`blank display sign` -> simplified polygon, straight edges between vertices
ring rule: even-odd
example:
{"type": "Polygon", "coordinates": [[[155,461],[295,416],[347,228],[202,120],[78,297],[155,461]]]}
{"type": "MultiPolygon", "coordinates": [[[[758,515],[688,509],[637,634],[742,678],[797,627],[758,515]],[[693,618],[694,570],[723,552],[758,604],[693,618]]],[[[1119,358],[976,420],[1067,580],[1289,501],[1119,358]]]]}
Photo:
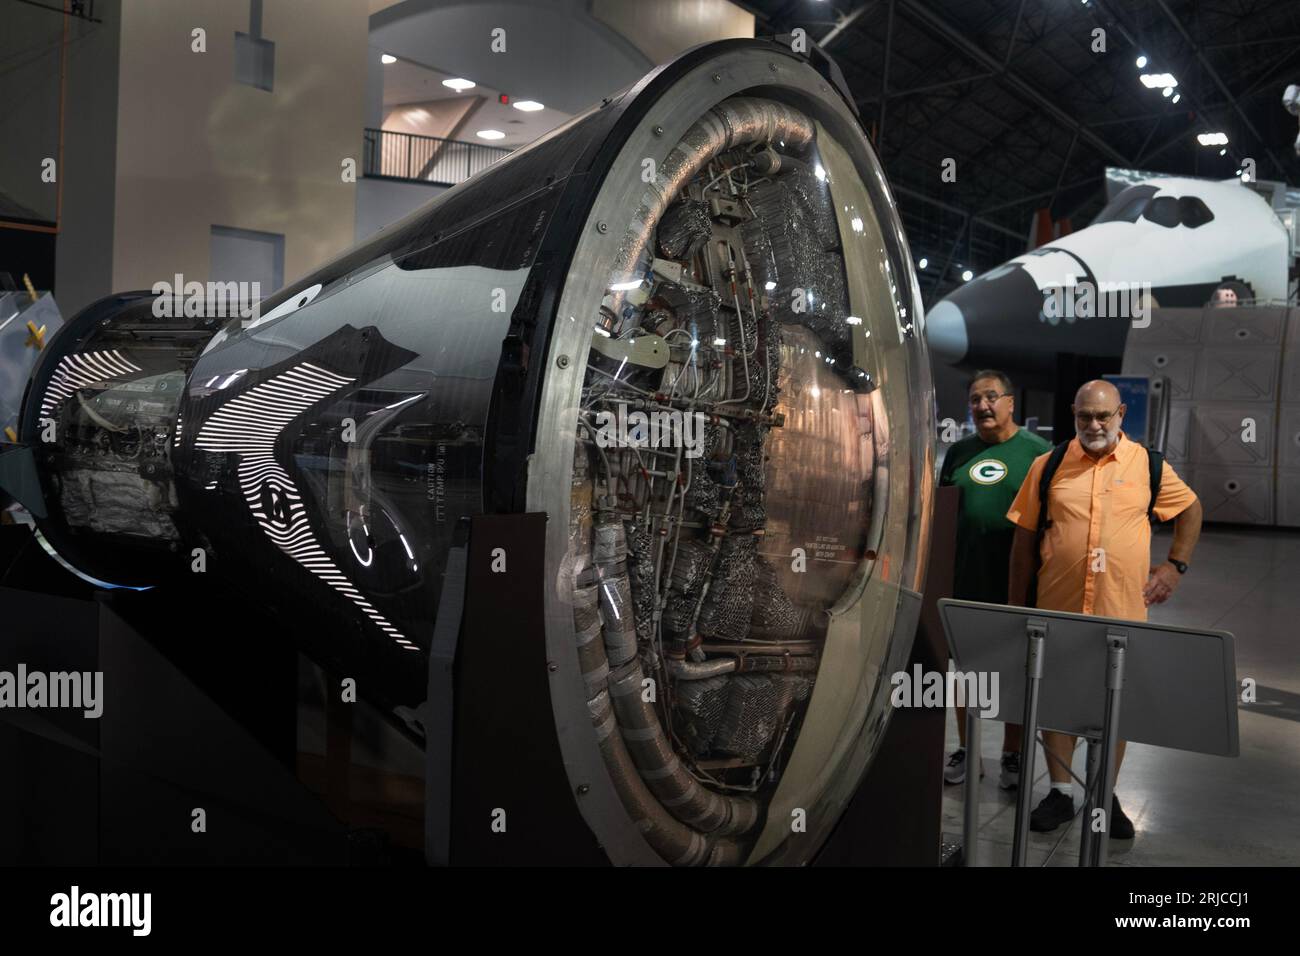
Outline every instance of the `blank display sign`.
{"type": "Polygon", "coordinates": [[[1039,693],[1039,728],[1076,734],[1099,733],[1105,720],[1107,633],[1113,631],[1127,634],[1119,733],[1120,739],[1211,755],[1236,756],[1238,752],[1237,691],[1233,635],[1224,631],[1192,631],[1168,626],[1051,611],[942,599],[938,604],[957,671],[999,673],[998,720],[1015,723],[1022,719],[1026,685],[1027,623],[1032,619],[1046,623],[1042,680],[1039,693]]]}

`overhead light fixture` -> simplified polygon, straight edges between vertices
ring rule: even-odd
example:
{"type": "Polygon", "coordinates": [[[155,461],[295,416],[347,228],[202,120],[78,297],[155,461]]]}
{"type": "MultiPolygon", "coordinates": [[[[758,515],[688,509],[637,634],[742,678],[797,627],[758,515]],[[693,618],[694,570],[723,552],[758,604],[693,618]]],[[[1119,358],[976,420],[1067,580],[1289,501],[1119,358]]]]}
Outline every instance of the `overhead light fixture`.
{"type": "Polygon", "coordinates": [[[1140,55],[1136,60],[1136,67],[1140,69],[1145,68],[1148,63],[1148,58],[1144,55],[1140,55]]]}
{"type": "Polygon", "coordinates": [[[1172,102],[1176,105],[1180,100],[1182,95],[1177,93],[1173,95],[1172,102]]]}
{"type": "Polygon", "coordinates": [[[970,281],[973,277],[973,272],[968,269],[962,272],[961,275],[963,281],[970,281]]]}
{"type": "Polygon", "coordinates": [[[1222,156],[1226,155],[1226,148],[1219,150],[1219,155],[1222,156]]]}
{"type": "Polygon", "coordinates": [[[776,282],[768,280],[765,284],[765,290],[770,291],[775,290],[777,286],[776,282]]]}
{"type": "Polygon", "coordinates": [[[1173,96],[1173,91],[1172,87],[1165,87],[1162,92],[1162,95],[1167,98],[1173,96]]]}
{"type": "Polygon", "coordinates": [[[542,103],[530,100],[517,101],[513,103],[514,108],[527,112],[541,111],[545,107],[542,103]]]}
{"type": "Polygon", "coordinates": [[[390,54],[384,52],[381,56],[381,63],[387,65],[397,62],[397,58],[390,54]]]}
{"type": "Polygon", "coordinates": [[[1228,137],[1224,132],[1215,132],[1197,134],[1197,139],[1200,144],[1204,146],[1226,146],[1228,143],[1228,137]]]}
{"type": "Polygon", "coordinates": [[[928,266],[928,258],[922,257],[918,262],[918,268],[922,270],[926,269],[928,266]]]}
{"type": "Polygon", "coordinates": [[[1141,74],[1140,81],[1148,88],[1154,89],[1159,88],[1176,87],[1179,83],[1172,74],[1166,73],[1160,73],[1156,74],[1141,74]]]}
{"type": "Polygon", "coordinates": [[[504,138],[505,134],[498,130],[490,129],[477,131],[476,135],[481,138],[489,140],[499,140],[504,138]]]}
{"type": "Polygon", "coordinates": [[[461,78],[450,78],[442,81],[442,85],[460,92],[476,87],[476,83],[467,79],[461,78]]]}

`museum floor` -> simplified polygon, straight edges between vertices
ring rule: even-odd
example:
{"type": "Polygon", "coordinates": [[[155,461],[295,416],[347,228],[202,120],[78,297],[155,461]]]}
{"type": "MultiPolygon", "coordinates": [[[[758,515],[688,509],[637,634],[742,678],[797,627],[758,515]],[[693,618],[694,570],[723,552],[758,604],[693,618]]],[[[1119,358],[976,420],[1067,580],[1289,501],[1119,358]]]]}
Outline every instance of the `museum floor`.
{"type": "MultiPolygon", "coordinates": [[[[1258,702],[1239,708],[1240,757],[1225,759],[1135,744],[1129,746],[1115,791],[1137,831],[1135,839],[1111,843],[1110,866],[1249,865],[1300,865],[1300,816],[1295,811],[1300,785],[1300,532],[1207,527],[1196,550],[1191,572],[1170,603],[1151,612],[1152,622],[1230,631],[1236,637],[1236,677],[1256,679],[1258,702]]],[[[993,724],[982,733],[985,774],[982,784],[979,865],[1007,865],[1011,855],[1016,794],[997,789],[1001,730],[993,724]]],[[[1080,816],[1051,834],[1031,833],[1027,861],[1032,866],[1077,866],[1080,816]]],[[[942,821],[946,839],[960,842],[963,786],[946,786],[942,821]]],[[[1048,785],[1040,747],[1032,806],[1046,793],[1048,785]]],[[[1171,534],[1166,530],[1153,538],[1153,557],[1167,555],[1171,534]]],[[[950,712],[946,748],[949,753],[958,745],[955,718],[950,712]]],[[[1084,747],[1075,751],[1074,773],[1083,776],[1084,747]]],[[[1081,788],[1075,786],[1076,810],[1082,805],[1081,788]]]]}

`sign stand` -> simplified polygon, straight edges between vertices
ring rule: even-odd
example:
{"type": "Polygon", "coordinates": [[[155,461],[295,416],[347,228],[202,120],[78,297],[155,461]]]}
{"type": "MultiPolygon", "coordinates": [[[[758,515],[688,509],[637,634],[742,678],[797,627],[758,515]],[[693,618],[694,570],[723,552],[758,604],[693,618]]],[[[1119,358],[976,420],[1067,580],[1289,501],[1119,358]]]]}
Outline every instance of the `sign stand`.
{"type": "Polygon", "coordinates": [[[1026,654],[1026,692],[1023,712],[1022,727],[1031,729],[1029,733],[1022,733],[1020,773],[1021,785],[1017,787],[1016,822],[1012,858],[1013,866],[1024,866],[1028,841],[1029,803],[1034,775],[1040,687],[1043,671],[1044,641],[1047,631],[1047,622],[1031,618],[1026,624],[1027,649],[1026,654]]]}
{"type": "MultiPolygon", "coordinates": [[[[1079,857],[1080,866],[1102,866],[1106,862],[1110,812],[1114,794],[1118,743],[1121,739],[1201,753],[1234,757],[1238,755],[1237,696],[1233,635],[1222,631],[1194,631],[1168,626],[1035,609],[943,599],[938,602],[954,666],[964,672],[994,674],[999,692],[996,713],[1020,713],[1024,729],[1011,864],[1025,866],[1038,730],[1047,729],[1087,738],[1088,746],[1085,799],[1079,857]],[[1102,808],[1101,830],[1093,831],[1093,816],[1102,808]]],[[[967,705],[967,776],[963,824],[965,865],[976,865],[980,744],[980,711],[967,705]]]]}

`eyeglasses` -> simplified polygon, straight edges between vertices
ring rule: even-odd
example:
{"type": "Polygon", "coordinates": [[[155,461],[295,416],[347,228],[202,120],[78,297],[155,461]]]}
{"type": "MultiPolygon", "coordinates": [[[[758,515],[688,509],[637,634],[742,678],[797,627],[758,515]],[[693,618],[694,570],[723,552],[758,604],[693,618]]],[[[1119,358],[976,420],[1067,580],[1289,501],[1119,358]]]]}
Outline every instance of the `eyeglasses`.
{"type": "Polygon", "coordinates": [[[1095,413],[1083,412],[1075,413],[1076,422],[1081,426],[1085,427],[1089,425],[1094,421],[1098,424],[1104,426],[1118,413],[1118,408],[1112,411],[1095,413]]]}
{"type": "Polygon", "coordinates": [[[971,407],[977,407],[986,401],[990,404],[995,404],[1001,397],[1007,397],[1012,393],[1002,393],[986,392],[986,393],[970,395],[968,402],[971,407]]]}

